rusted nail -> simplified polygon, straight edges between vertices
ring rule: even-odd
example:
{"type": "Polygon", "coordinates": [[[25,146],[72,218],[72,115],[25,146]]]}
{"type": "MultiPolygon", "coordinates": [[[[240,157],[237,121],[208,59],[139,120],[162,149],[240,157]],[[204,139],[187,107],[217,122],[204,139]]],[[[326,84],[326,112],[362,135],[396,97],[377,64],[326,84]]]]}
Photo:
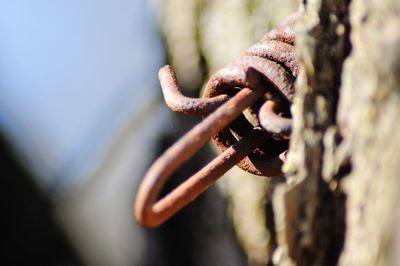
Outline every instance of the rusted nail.
{"type": "Polygon", "coordinates": [[[255,130],[249,136],[242,139],[224,152],[196,174],[191,177],[162,199],[158,200],[159,194],[167,181],[175,170],[190,158],[213,136],[223,129],[239,115],[246,108],[262,96],[264,92],[260,87],[253,90],[247,88],[243,88],[227,102],[207,117],[199,124],[187,133],[154,162],[146,174],[139,188],[135,205],[135,215],[139,223],[148,227],[156,227],[168,219],[178,211],[210,186],[217,179],[251,152],[267,138],[260,137],[263,133],[259,130],[255,130]]]}
{"type": "Polygon", "coordinates": [[[221,95],[214,97],[205,99],[197,98],[190,98],[182,95],[175,73],[172,68],[168,64],[159,70],[159,78],[164,98],[169,108],[171,108],[173,111],[189,115],[204,116],[208,115],[228,100],[230,98],[226,95],[221,95]]]}
{"type": "Polygon", "coordinates": [[[292,119],[280,116],[276,113],[277,105],[276,100],[267,100],[260,109],[259,114],[259,120],[261,125],[266,131],[274,134],[280,137],[289,138],[291,131],[292,123],[292,119]]]}

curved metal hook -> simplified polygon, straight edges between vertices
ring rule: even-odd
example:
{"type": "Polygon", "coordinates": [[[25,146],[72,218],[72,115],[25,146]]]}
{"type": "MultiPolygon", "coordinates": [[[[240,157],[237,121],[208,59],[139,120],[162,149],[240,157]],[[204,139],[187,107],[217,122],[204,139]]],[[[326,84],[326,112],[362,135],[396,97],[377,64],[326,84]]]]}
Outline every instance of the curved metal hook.
{"type": "Polygon", "coordinates": [[[175,73],[171,66],[167,65],[159,70],[159,78],[161,86],[165,101],[168,107],[173,111],[189,115],[204,116],[209,114],[219,107],[224,103],[229,100],[229,96],[225,95],[220,95],[215,97],[209,98],[190,98],[182,95],[181,91],[179,87],[175,73]]]}
{"type": "Polygon", "coordinates": [[[164,152],[164,154],[155,161],[146,174],[139,188],[135,204],[135,213],[137,221],[143,225],[149,227],[157,227],[176,213],[205,190],[221,176],[265,141],[265,136],[266,132],[260,129],[255,129],[248,135],[229,148],[197,173],[192,176],[162,199],[158,200],[158,197],[165,184],[176,169],[178,168],[196,153],[201,147],[207,143],[210,138],[222,130],[238,116],[239,116],[244,109],[251,105],[261,97],[264,93],[261,87],[254,90],[247,88],[241,90],[227,102],[220,107],[187,133],[172,146],[164,152]]]}
{"type": "Polygon", "coordinates": [[[292,127],[292,119],[279,116],[276,112],[277,103],[273,100],[267,100],[262,106],[259,111],[259,120],[262,127],[267,131],[274,134],[287,138],[290,136],[292,127]]]}

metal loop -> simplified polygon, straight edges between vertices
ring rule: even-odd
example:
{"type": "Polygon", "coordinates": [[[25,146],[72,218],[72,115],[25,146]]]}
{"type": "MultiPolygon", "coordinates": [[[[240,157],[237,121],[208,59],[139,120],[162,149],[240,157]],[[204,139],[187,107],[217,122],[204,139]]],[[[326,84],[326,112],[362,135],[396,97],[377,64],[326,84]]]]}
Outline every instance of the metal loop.
{"type": "Polygon", "coordinates": [[[280,137],[284,137],[284,138],[288,139],[291,133],[292,123],[292,119],[280,116],[276,113],[277,103],[274,99],[270,100],[267,100],[259,110],[259,117],[260,125],[268,132],[275,134],[280,137]]]}
{"type": "Polygon", "coordinates": [[[260,98],[264,92],[260,86],[254,90],[248,88],[244,88],[214,112],[207,117],[199,124],[187,133],[154,162],[146,174],[139,188],[135,205],[135,213],[137,221],[146,227],[156,227],[168,219],[183,207],[205,190],[221,176],[265,141],[265,131],[259,129],[255,129],[247,136],[243,138],[225,151],[197,173],[192,176],[166,196],[157,201],[160,192],[174,171],[194,155],[201,147],[207,143],[210,138],[222,130],[238,116],[242,113],[241,112],[260,98]]]}
{"type": "Polygon", "coordinates": [[[269,32],[262,38],[261,42],[267,42],[272,40],[276,40],[284,42],[290,44],[294,45],[296,40],[295,36],[294,25],[301,15],[301,14],[302,13],[298,12],[289,16],[280,26],[275,29],[274,29],[269,32]]]}
{"type": "Polygon", "coordinates": [[[286,43],[278,41],[270,41],[263,43],[258,43],[252,46],[245,51],[244,55],[251,56],[256,56],[268,59],[282,64],[286,66],[292,73],[294,77],[297,77],[299,72],[299,65],[295,56],[295,49],[293,45],[286,43]]]}
{"type": "Polygon", "coordinates": [[[287,145],[291,129],[292,119],[279,116],[277,109],[283,105],[278,99],[284,100],[286,105],[294,101],[294,83],[299,71],[299,67],[294,48],[295,39],[294,24],[299,16],[297,12],[289,17],[282,25],[266,34],[259,43],[249,48],[242,57],[213,75],[207,83],[202,99],[185,97],[181,92],[174,72],[170,66],[164,67],[158,72],[165,101],[172,110],[181,113],[206,117],[203,121],[188,132],[155,161],[146,174],[139,188],[135,205],[135,214],[138,222],[147,227],[156,227],[168,219],[204,191],[220,177],[235,165],[256,175],[275,176],[282,174],[281,167],[286,158],[287,145]],[[210,138],[222,153],[199,171],[190,177],[163,198],[159,199],[159,195],[172,174],[206,144],[210,138]],[[246,119],[241,112],[249,106],[246,119]],[[261,98],[267,101],[261,107],[261,98]],[[259,128],[260,124],[264,129],[259,128]]]}

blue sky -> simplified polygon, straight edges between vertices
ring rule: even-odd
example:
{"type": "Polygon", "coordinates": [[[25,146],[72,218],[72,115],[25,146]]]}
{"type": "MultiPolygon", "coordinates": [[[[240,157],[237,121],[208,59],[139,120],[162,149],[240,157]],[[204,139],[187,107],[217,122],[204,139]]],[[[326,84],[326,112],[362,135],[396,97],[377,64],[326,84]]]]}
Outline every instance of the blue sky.
{"type": "Polygon", "coordinates": [[[159,87],[156,79],[158,68],[163,64],[164,54],[157,32],[153,15],[144,1],[132,0],[88,0],[40,1],[24,0],[6,1],[0,0],[0,128],[12,142],[24,162],[40,179],[44,186],[51,186],[61,180],[79,178],[80,172],[85,171],[95,164],[96,154],[103,152],[113,139],[119,128],[124,127],[129,118],[159,93],[159,87]]]}

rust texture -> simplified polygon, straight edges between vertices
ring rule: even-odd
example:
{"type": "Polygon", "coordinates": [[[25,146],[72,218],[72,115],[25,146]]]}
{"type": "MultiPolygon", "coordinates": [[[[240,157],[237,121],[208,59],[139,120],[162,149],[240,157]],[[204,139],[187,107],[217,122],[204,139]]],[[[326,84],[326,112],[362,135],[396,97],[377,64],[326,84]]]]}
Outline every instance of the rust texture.
{"type": "Polygon", "coordinates": [[[159,74],[159,78],[164,98],[166,103],[171,110],[188,115],[205,116],[216,110],[220,106],[230,98],[226,95],[222,95],[215,97],[206,99],[196,98],[191,98],[183,96],[178,85],[175,73],[173,69],[168,65],[160,69],[159,74]]]}
{"type": "Polygon", "coordinates": [[[260,123],[263,128],[269,132],[274,134],[274,136],[284,138],[282,139],[289,138],[291,132],[291,128],[292,122],[290,118],[283,117],[278,114],[278,110],[279,106],[277,102],[280,100],[271,99],[265,102],[260,109],[259,114],[260,123]]]}
{"type": "Polygon", "coordinates": [[[293,27],[298,15],[291,15],[280,27],[266,34],[260,42],[251,47],[236,61],[215,73],[208,82],[204,91],[203,98],[190,98],[182,95],[173,69],[168,65],[159,70],[159,77],[165,101],[172,110],[180,113],[204,117],[203,121],[188,132],[155,161],[146,174],[139,188],[135,204],[135,215],[138,222],[147,227],[155,227],[160,225],[204,191],[220,177],[235,165],[253,174],[271,177],[282,175],[281,167],[285,158],[292,124],[289,108],[294,96],[294,82],[298,72],[298,66],[294,52],[295,35],[293,27]],[[167,195],[161,199],[158,198],[163,187],[173,173],[211,139],[222,153],[197,173],[193,175],[167,195]]]}

